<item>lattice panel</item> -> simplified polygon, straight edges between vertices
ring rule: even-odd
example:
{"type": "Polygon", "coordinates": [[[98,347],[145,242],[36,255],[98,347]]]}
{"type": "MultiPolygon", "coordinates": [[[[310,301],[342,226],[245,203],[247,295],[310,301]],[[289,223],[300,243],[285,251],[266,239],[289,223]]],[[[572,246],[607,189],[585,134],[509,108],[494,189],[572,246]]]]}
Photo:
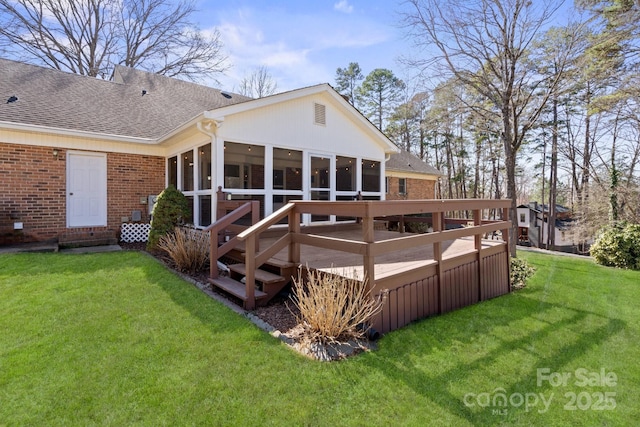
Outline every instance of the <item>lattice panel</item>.
{"type": "Polygon", "coordinates": [[[123,223],[121,227],[121,236],[120,240],[124,242],[130,243],[135,242],[147,242],[149,234],[151,227],[151,225],[147,223],[123,223]]]}

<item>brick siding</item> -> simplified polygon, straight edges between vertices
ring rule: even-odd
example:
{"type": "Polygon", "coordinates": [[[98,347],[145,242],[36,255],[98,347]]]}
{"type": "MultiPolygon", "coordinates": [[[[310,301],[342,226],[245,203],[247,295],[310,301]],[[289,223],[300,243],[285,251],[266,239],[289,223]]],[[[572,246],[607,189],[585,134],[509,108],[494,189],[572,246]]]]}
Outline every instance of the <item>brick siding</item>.
{"type": "Polygon", "coordinates": [[[142,210],[142,221],[148,220],[147,205],[139,202],[151,194],[159,194],[164,187],[164,157],[113,153],[107,153],[107,186],[108,226],[68,230],[66,226],[66,149],[57,149],[58,155],[54,157],[53,148],[0,143],[0,180],[2,187],[0,194],[0,245],[21,242],[56,240],[66,232],[88,232],[109,230],[118,231],[123,217],[130,217],[133,210],[142,210]],[[14,230],[14,222],[23,222],[23,230],[14,230]]]}
{"type": "Polygon", "coordinates": [[[418,179],[412,178],[406,178],[406,195],[399,194],[399,177],[388,177],[389,183],[388,192],[386,195],[386,200],[407,200],[430,199],[435,199],[435,181],[433,180],[418,179]]]}

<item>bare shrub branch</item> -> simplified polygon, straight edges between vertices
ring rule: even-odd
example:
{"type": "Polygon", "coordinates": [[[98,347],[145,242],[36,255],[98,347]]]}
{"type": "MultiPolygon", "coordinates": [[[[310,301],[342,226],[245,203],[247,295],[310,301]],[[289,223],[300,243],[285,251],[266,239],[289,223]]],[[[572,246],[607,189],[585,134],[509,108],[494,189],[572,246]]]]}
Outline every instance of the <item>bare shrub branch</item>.
{"type": "Polygon", "coordinates": [[[367,323],[382,309],[386,296],[386,292],[376,297],[371,297],[367,284],[368,279],[360,280],[345,277],[334,272],[328,273],[307,269],[307,279],[303,280],[301,270],[294,284],[292,298],[293,302],[300,312],[300,321],[311,341],[334,342],[340,339],[358,338],[365,335],[367,323]]]}
{"type": "Polygon", "coordinates": [[[209,259],[209,234],[205,232],[195,229],[183,227],[176,227],[174,232],[161,236],[158,243],[158,248],[166,251],[171,258],[176,264],[180,271],[193,273],[202,270],[208,265],[209,259]]]}

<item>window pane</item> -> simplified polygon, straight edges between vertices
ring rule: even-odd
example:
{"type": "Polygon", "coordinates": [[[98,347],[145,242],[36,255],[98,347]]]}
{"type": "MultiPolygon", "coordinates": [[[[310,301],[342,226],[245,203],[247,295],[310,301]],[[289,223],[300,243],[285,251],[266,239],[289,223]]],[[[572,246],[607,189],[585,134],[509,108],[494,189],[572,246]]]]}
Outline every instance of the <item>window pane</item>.
{"type": "MultiPolygon", "coordinates": [[[[286,205],[289,201],[294,200],[299,200],[303,199],[301,195],[274,195],[272,199],[273,205],[273,212],[275,212],[286,205]]],[[[278,224],[284,224],[288,223],[288,216],[278,222],[278,224]]]]}
{"type": "Polygon", "coordinates": [[[252,145],[228,142],[225,142],[224,149],[224,184],[225,188],[248,189],[264,189],[264,166],[265,150],[263,146],[252,145]]]}
{"type": "Polygon", "coordinates": [[[380,191],[380,162],[376,161],[366,160],[362,160],[362,186],[363,191],[372,192],[376,192],[380,191]]]}
{"type": "Polygon", "coordinates": [[[356,178],[355,171],[356,159],[347,157],[341,157],[339,155],[336,159],[336,191],[355,191],[356,187],[356,178]]]}
{"type": "Polygon", "coordinates": [[[311,168],[310,172],[311,178],[311,188],[330,188],[330,183],[329,176],[330,160],[329,158],[319,157],[311,157],[311,168]]]}
{"type": "MultiPolygon", "coordinates": [[[[357,196],[351,197],[353,196],[336,196],[336,200],[339,201],[353,201],[357,196]]],[[[341,216],[337,216],[335,221],[352,221],[356,219],[355,217],[341,216]]]]}
{"type": "Polygon", "coordinates": [[[212,220],[211,205],[211,198],[210,194],[205,196],[199,196],[200,226],[206,226],[210,225],[212,220]]]}
{"type": "Polygon", "coordinates": [[[193,166],[193,150],[182,154],[182,159],[183,163],[182,168],[182,191],[193,191],[194,187],[193,166]]]}
{"type": "Polygon", "coordinates": [[[168,159],[168,185],[172,185],[176,188],[178,187],[177,178],[177,160],[178,158],[179,157],[175,156],[168,159]]]}
{"type": "Polygon", "coordinates": [[[182,219],[185,224],[193,224],[194,222],[193,214],[194,210],[194,197],[190,196],[185,197],[187,198],[189,213],[187,217],[182,219]]]}
{"type": "MultiPolygon", "coordinates": [[[[264,202],[265,196],[261,195],[244,195],[232,194],[230,200],[245,200],[247,201],[252,200],[256,200],[260,202],[259,213],[259,218],[264,218],[264,202]]],[[[234,223],[234,224],[238,224],[247,226],[251,226],[251,213],[249,213],[234,223]]]]}
{"type": "MultiPolygon", "coordinates": [[[[330,198],[330,192],[328,191],[311,191],[310,195],[310,199],[313,200],[319,200],[328,201],[330,198]]],[[[311,221],[327,221],[330,219],[328,215],[312,215],[311,217],[311,221]]]]}
{"type": "Polygon", "coordinates": [[[199,175],[200,173],[199,182],[199,189],[211,189],[211,144],[207,144],[199,148],[199,175]]]}
{"type": "Polygon", "coordinates": [[[302,190],[302,152],[300,151],[277,148],[273,148],[273,188],[285,190],[302,190]]]}

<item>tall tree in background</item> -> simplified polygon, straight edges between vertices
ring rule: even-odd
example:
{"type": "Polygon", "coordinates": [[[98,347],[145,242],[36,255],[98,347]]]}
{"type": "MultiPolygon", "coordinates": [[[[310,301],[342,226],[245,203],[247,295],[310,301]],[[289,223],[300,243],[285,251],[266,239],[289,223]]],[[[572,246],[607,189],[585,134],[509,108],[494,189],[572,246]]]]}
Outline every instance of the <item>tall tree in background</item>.
{"type": "Polygon", "coordinates": [[[89,76],[109,78],[116,63],[168,76],[194,80],[215,78],[216,74],[224,71],[226,58],[222,52],[222,44],[217,30],[206,34],[200,31],[192,20],[195,10],[194,2],[187,0],[173,1],[169,0],[0,0],[0,49],[20,60],[44,65],[56,69],[89,76]]]}
{"type": "Polygon", "coordinates": [[[277,83],[270,74],[268,70],[264,65],[252,71],[250,75],[243,78],[240,84],[239,91],[242,95],[254,98],[260,98],[274,94],[277,89],[277,83]]]}
{"type": "Polygon", "coordinates": [[[364,75],[363,75],[359,65],[357,62],[350,62],[347,68],[338,68],[336,71],[336,75],[335,79],[336,83],[336,90],[341,94],[348,98],[348,102],[357,107],[357,101],[356,96],[360,81],[364,80],[364,75]]]}
{"type": "Polygon", "coordinates": [[[389,117],[402,96],[402,92],[405,88],[404,82],[393,74],[392,70],[377,68],[367,75],[357,92],[358,104],[366,116],[381,130],[385,128],[389,117]]]}
{"type": "Polygon", "coordinates": [[[541,54],[536,62],[539,74],[550,76],[556,76],[559,71],[564,68],[563,74],[554,87],[549,89],[551,96],[548,104],[541,117],[543,132],[543,141],[545,145],[543,153],[542,176],[542,190],[544,194],[546,151],[546,130],[550,129],[551,137],[549,179],[549,196],[547,201],[542,194],[542,203],[548,203],[547,239],[546,247],[554,251],[555,239],[556,210],[558,187],[559,142],[563,135],[564,128],[561,117],[562,109],[570,105],[569,98],[576,93],[576,80],[578,73],[577,67],[579,59],[576,46],[585,47],[577,40],[584,41],[584,37],[575,38],[583,34],[577,26],[551,28],[537,41],[536,45],[541,54]],[[567,56],[567,52],[572,52],[572,56],[567,56]]]}
{"type": "Polygon", "coordinates": [[[424,142],[425,138],[423,125],[423,121],[427,103],[429,98],[427,93],[420,92],[413,95],[407,94],[404,101],[396,106],[389,118],[388,125],[385,130],[386,135],[399,146],[408,151],[418,155],[424,161],[424,142]]]}
{"type": "Polygon", "coordinates": [[[547,100],[563,73],[565,65],[561,63],[557,74],[553,76],[542,76],[532,71],[529,48],[560,4],[534,3],[529,0],[481,0],[474,2],[459,0],[445,1],[431,0],[408,0],[412,10],[405,15],[405,22],[416,45],[425,49],[435,47],[437,55],[411,61],[411,64],[422,69],[431,67],[437,72],[455,76],[459,82],[479,93],[494,105],[496,111],[486,111],[487,116],[495,116],[497,110],[501,121],[501,138],[504,149],[507,185],[507,197],[511,199],[510,219],[512,226],[509,238],[511,255],[515,257],[517,234],[517,208],[516,165],[518,152],[525,140],[525,136],[534,124],[547,100]],[[538,93],[543,86],[548,91],[538,93]]]}

